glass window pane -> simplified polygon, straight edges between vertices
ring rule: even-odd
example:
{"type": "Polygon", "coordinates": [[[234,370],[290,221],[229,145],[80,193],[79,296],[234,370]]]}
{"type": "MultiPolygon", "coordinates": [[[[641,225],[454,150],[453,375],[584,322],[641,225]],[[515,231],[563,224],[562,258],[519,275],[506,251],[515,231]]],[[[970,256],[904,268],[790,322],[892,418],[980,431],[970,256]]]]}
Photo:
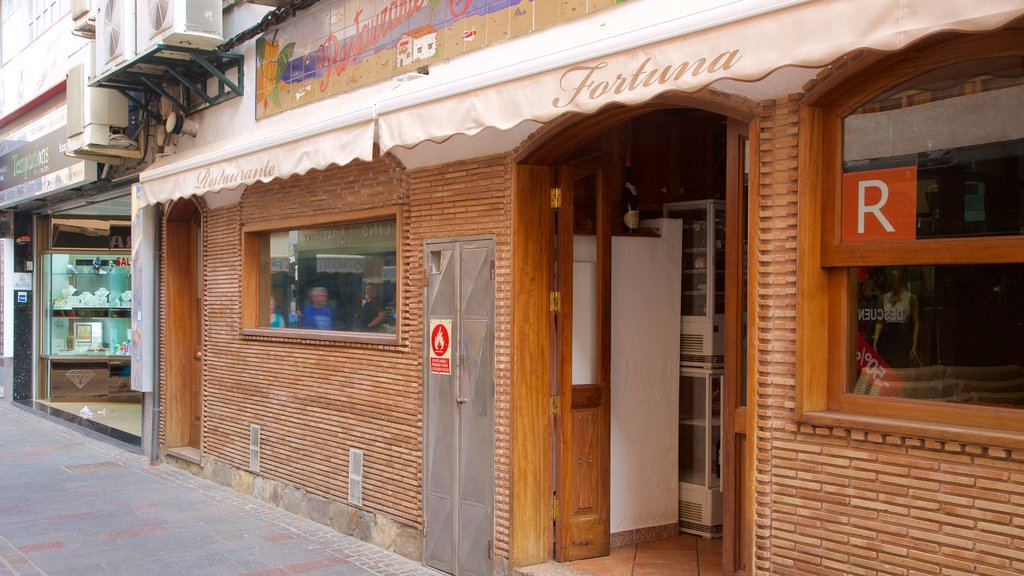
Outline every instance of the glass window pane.
{"type": "MultiPolygon", "coordinates": [[[[844,189],[844,222],[856,222],[860,233],[878,223],[880,232],[864,239],[961,237],[1024,234],[1024,106],[1024,57],[988,58],[960,63],[927,73],[884,92],[844,119],[843,152],[843,172],[869,184],[859,189],[844,189]],[[887,169],[904,169],[898,179],[887,169]],[[900,180],[909,176],[909,185],[900,180]]],[[[844,241],[858,239],[853,235],[844,234],[844,241]]]]}
{"type": "Polygon", "coordinates": [[[396,222],[394,218],[326,227],[281,231],[264,234],[260,239],[260,301],[259,326],[264,327],[376,333],[394,333],[396,325],[396,222]]]}
{"type": "Polygon", "coordinates": [[[969,265],[862,267],[853,271],[857,291],[855,315],[857,330],[854,378],[847,391],[857,394],[1024,408],[1024,275],[1024,264],[1000,264],[996,265],[969,265]]]}

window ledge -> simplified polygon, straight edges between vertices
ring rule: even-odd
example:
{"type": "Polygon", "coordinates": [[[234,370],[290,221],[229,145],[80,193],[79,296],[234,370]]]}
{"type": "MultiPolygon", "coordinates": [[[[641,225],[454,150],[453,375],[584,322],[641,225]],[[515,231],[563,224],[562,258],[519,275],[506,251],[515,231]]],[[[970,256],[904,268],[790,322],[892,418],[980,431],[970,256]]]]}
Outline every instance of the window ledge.
{"type": "Polygon", "coordinates": [[[994,447],[1019,450],[1024,449],[1024,431],[1020,432],[1006,431],[935,423],[878,416],[873,416],[833,411],[807,411],[796,419],[799,423],[832,428],[845,428],[887,434],[916,437],[988,447],[994,447]]]}
{"type": "Polygon", "coordinates": [[[241,330],[242,337],[252,337],[279,340],[299,340],[325,342],[342,344],[347,343],[371,344],[395,346],[399,345],[398,334],[384,333],[332,332],[299,329],[263,328],[245,328],[241,330]]]}

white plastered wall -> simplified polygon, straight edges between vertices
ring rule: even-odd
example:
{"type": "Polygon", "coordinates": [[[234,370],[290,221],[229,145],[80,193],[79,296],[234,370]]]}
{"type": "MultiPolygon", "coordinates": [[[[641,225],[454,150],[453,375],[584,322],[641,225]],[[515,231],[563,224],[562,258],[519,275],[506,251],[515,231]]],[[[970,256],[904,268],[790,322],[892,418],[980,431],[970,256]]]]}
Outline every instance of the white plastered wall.
{"type": "Polygon", "coordinates": [[[611,533],[678,522],[678,440],[680,291],[682,232],[681,221],[664,219],[646,222],[661,229],[661,237],[614,237],[612,243],[611,388],[611,533]]]}

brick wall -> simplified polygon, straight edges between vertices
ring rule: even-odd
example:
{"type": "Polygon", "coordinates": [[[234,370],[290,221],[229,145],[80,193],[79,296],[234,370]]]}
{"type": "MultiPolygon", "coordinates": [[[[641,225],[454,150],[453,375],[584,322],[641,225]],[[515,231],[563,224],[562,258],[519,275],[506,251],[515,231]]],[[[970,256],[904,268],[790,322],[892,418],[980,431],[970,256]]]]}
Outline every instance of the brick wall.
{"type": "Polygon", "coordinates": [[[766,105],[761,121],[760,182],[756,225],[760,244],[755,259],[760,272],[756,289],[757,326],[753,343],[758,351],[756,391],[755,570],[758,574],[895,575],[931,574],[950,575],[1024,575],[1024,452],[911,437],[799,425],[795,420],[795,365],[798,97],[766,105]]]}
{"type": "Polygon", "coordinates": [[[248,187],[239,204],[204,212],[204,467],[210,458],[239,470],[248,470],[249,424],[261,426],[260,475],[334,501],[347,502],[348,449],[352,447],[364,450],[364,508],[408,526],[422,528],[422,371],[423,241],[428,239],[491,235],[497,239],[497,455],[498,459],[496,543],[499,555],[507,558],[510,352],[509,348],[511,263],[510,161],[499,156],[409,173],[391,156],[371,163],[360,162],[248,187]],[[240,336],[242,224],[336,213],[341,220],[347,212],[397,206],[402,220],[400,343],[392,346],[240,336]]]}

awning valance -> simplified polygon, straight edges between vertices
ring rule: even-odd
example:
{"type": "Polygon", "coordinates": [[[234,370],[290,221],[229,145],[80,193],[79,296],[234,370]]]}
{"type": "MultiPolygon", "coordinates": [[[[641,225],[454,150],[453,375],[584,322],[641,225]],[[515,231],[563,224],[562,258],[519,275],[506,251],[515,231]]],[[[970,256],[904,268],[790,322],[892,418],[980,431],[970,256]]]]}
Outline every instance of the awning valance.
{"type": "Polygon", "coordinates": [[[234,190],[220,196],[237,199],[242,186],[372,157],[375,135],[381,151],[432,141],[441,142],[456,134],[475,134],[488,127],[507,130],[525,121],[546,122],[566,113],[591,113],[611,103],[640,104],[668,91],[693,92],[709,86],[738,93],[737,87],[757,87],[757,98],[779,98],[798,88],[806,76],[797,72],[816,70],[860,49],[892,51],[939,31],[977,31],[995,29],[1024,15],[1022,0],[971,0],[967,2],[937,2],[930,0],[705,0],[682,4],[675,0],[650,0],[625,4],[570,23],[490,46],[431,67],[429,75],[409,81],[384,82],[360,91],[258,122],[254,129],[159,160],[140,175],[142,203],[147,204],[223,190],[234,190]],[[650,23],[652,13],[661,18],[650,23]]]}
{"type": "Polygon", "coordinates": [[[369,109],[338,116],[324,116],[315,112],[297,111],[287,118],[288,124],[277,122],[243,134],[167,157],[156,162],[140,175],[141,191],[138,200],[144,205],[164,202],[185,197],[223,190],[237,190],[241,186],[304,173],[311,169],[323,169],[332,164],[344,165],[356,159],[372,160],[375,124],[369,109]]]}
{"type": "Polygon", "coordinates": [[[1019,0],[972,0],[968,2],[936,2],[932,0],[825,0],[805,2],[733,2],[644,28],[648,39],[675,33],[673,37],[637,47],[635,31],[621,37],[606,37],[559,53],[490,70],[468,79],[429,85],[378,101],[379,141],[382,151],[398,146],[410,147],[427,140],[440,141],[455,134],[473,134],[488,126],[506,130],[524,120],[546,122],[566,112],[590,113],[610,103],[639,104],[667,91],[693,92],[722,79],[757,81],[784,67],[822,67],[857,49],[894,51],[927,35],[944,30],[971,31],[994,29],[1024,14],[1024,3],[1019,0]]]}

